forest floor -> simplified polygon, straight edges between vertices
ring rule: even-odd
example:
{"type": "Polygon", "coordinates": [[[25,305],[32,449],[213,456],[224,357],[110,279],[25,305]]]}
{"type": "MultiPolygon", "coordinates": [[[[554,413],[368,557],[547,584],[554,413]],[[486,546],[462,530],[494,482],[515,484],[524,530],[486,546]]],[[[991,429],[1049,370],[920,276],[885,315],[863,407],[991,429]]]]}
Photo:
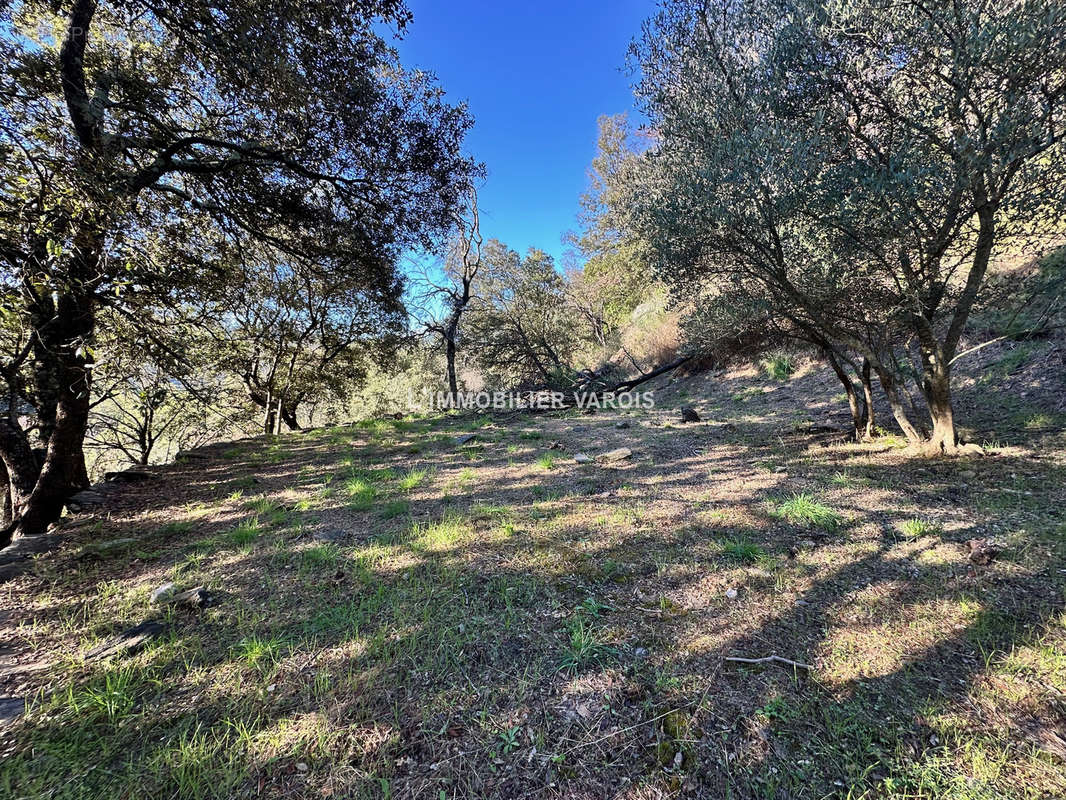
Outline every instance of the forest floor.
{"type": "Polygon", "coordinates": [[[600,798],[1066,797],[1066,349],[1061,341],[987,348],[959,389],[959,415],[989,455],[949,461],[911,457],[891,435],[861,446],[839,442],[847,417],[840,389],[826,369],[811,363],[783,382],[751,368],[662,381],[652,411],[427,417],[384,420],[210,447],[114,497],[107,510],[66,520],[66,545],[0,588],[0,695],[23,700],[0,733],[0,796],[16,798],[600,798]],[[93,659],[93,646],[152,617],[163,632],[134,653],[93,659]],[[209,590],[205,607],[152,606],[149,595],[164,583],[209,590]],[[991,564],[971,563],[967,541],[989,539],[1003,547],[991,564]],[[622,446],[633,454],[613,463],[575,463],[578,451],[594,456],[622,446]],[[772,655],[810,666],[726,662],[772,655]],[[704,421],[681,425],[679,405],[694,405],[704,421]]]}

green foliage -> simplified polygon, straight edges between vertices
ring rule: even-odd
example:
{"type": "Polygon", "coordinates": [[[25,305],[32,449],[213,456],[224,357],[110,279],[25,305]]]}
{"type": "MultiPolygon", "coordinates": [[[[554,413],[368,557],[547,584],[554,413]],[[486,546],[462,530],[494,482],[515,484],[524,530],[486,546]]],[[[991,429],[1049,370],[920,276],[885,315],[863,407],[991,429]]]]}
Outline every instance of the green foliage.
{"type": "Polygon", "coordinates": [[[793,358],[790,354],[781,352],[771,354],[762,364],[768,376],[779,381],[785,381],[790,378],[795,369],[795,363],[793,358]]]}
{"type": "Polygon", "coordinates": [[[903,535],[909,538],[916,538],[929,535],[937,535],[941,533],[942,529],[940,525],[932,521],[919,518],[913,518],[905,521],[900,524],[900,530],[903,535]]]}
{"type": "Polygon", "coordinates": [[[818,501],[813,495],[806,493],[797,493],[786,499],[773,504],[773,511],[774,515],[787,521],[796,524],[820,528],[828,532],[832,532],[839,528],[843,522],[843,518],[834,510],[818,501]]]}

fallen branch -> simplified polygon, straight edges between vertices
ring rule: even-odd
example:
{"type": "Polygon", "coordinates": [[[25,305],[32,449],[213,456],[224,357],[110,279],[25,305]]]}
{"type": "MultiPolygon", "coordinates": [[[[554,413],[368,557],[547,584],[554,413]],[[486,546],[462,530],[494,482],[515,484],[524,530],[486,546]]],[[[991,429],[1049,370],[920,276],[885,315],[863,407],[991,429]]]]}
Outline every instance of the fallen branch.
{"type": "Polygon", "coordinates": [[[776,655],[765,656],[767,657],[755,658],[733,657],[726,657],[724,660],[728,662],[735,662],[749,664],[758,664],[775,662],[802,669],[811,670],[811,666],[776,655]]]}
{"type": "Polygon", "coordinates": [[[673,361],[650,372],[639,375],[635,378],[620,382],[615,386],[613,391],[618,392],[620,391],[625,392],[630,391],[637,386],[649,380],[676,368],[691,360],[693,355],[687,355],[678,358],[673,361]]]}

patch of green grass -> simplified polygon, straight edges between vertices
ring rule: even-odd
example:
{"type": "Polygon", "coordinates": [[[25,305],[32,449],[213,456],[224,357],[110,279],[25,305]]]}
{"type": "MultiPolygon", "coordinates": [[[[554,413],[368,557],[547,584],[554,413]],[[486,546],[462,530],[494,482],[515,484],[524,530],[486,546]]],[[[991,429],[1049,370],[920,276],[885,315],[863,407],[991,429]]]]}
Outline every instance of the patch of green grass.
{"type": "Polygon", "coordinates": [[[429,470],[424,468],[410,470],[399,480],[399,488],[406,491],[409,491],[423,485],[427,480],[429,476],[429,470]]]}
{"type": "Polygon", "coordinates": [[[993,368],[1000,376],[1006,376],[1016,371],[1029,362],[1036,347],[1033,343],[1025,343],[1016,345],[1001,357],[996,363],[993,368]]]}
{"type": "Polygon", "coordinates": [[[383,506],[380,513],[382,518],[387,520],[407,515],[410,510],[410,502],[405,500],[389,501],[383,506]]]}
{"type": "Polygon", "coordinates": [[[1057,419],[1054,415],[1046,413],[1039,413],[1029,416],[1023,423],[1025,428],[1029,430],[1041,430],[1056,427],[1057,423],[1057,419]]]}
{"type": "Polygon", "coordinates": [[[938,535],[943,531],[939,524],[925,519],[917,518],[912,518],[901,523],[899,527],[902,534],[909,538],[917,538],[928,535],[938,535]]]}
{"type": "Polygon", "coordinates": [[[537,466],[545,470],[552,470],[555,466],[555,458],[550,454],[542,454],[536,461],[537,466]]]}
{"type": "Polygon", "coordinates": [[[314,572],[326,568],[335,566],[340,558],[341,552],[337,545],[330,543],[321,543],[306,548],[300,551],[300,570],[304,573],[314,572]]]}
{"type": "Polygon", "coordinates": [[[770,378],[781,381],[785,381],[789,379],[795,370],[795,362],[792,356],[783,352],[778,352],[770,355],[767,359],[763,361],[762,365],[766,373],[770,378]]]}
{"type": "Polygon", "coordinates": [[[569,620],[566,627],[567,640],[562,649],[559,670],[573,674],[589,666],[605,661],[614,654],[615,650],[599,640],[594,625],[582,615],[569,620]]]}
{"type": "Polygon", "coordinates": [[[376,488],[363,477],[355,477],[347,480],[343,486],[348,496],[348,507],[357,511],[368,510],[373,504],[377,495],[376,488]]]}
{"type": "Polygon", "coordinates": [[[258,669],[262,672],[269,670],[280,660],[281,644],[277,638],[264,638],[254,634],[240,640],[233,648],[233,657],[251,667],[258,669]]]}
{"type": "Polygon", "coordinates": [[[854,488],[869,486],[869,479],[864,476],[844,471],[836,471],[830,477],[829,482],[831,485],[843,488],[854,488]]]}
{"type": "Polygon", "coordinates": [[[128,665],[123,665],[108,671],[88,685],[77,689],[73,687],[69,688],[65,706],[77,715],[99,716],[113,722],[127,715],[133,708],[135,701],[135,689],[142,682],[135,669],[128,665]]]}
{"type": "Polygon", "coordinates": [[[226,539],[233,545],[237,547],[247,547],[254,543],[260,533],[261,527],[259,519],[253,517],[239,525],[226,534],[226,539]]]}
{"type": "Polygon", "coordinates": [[[734,402],[745,403],[763,394],[762,389],[756,386],[754,387],[749,387],[733,394],[731,398],[734,402]]]}
{"type": "Polygon", "coordinates": [[[420,523],[413,526],[411,532],[410,537],[416,549],[446,549],[456,544],[466,538],[473,532],[468,520],[457,514],[449,513],[437,522],[431,523],[420,523]]]}
{"type": "MultiPolygon", "coordinates": [[[[155,753],[149,764],[149,772],[159,790],[158,796],[181,798],[188,800],[219,800],[233,796],[235,790],[247,780],[248,764],[244,748],[219,729],[204,729],[199,723],[193,729],[184,731],[169,744],[155,753]]],[[[249,731],[245,738],[251,737],[249,731]]]]}
{"type": "Polygon", "coordinates": [[[519,438],[525,440],[538,440],[542,438],[542,435],[539,431],[525,430],[519,433],[519,438]]]}
{"type": "Polygon", "coordinates": [[[754,564],[769,557],[766,551],[760,546],[742,538],[731,538],[720,543],[721,553],[726,559],[743,564],[754,564]]]}
{"type": "Polygon", "coordinates": [[[841,526],[844,520],[838,513],[826,505],[817,501],[815,497],[808,493],[797,493],[787,499],[774,502],[772,509],[773,515],[794,524],[820,528],[828,532],[833,532],[841,526]]]}

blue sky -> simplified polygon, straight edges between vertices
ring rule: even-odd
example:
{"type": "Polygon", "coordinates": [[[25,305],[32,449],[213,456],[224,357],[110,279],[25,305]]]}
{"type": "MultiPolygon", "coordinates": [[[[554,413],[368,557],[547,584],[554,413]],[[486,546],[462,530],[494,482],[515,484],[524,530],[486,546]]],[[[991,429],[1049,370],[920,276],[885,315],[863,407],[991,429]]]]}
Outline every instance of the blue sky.
{"type": "Polygon", "coordinates": [[[623,70],[627,47],[654,8],[653,0],[585,0],[526,2],[475,0],[407,0],[415,19],[398,46],[404,65],[434,71],[452,100],[467,100],[476,121],[466,143],[471,154],[485,164],[489,174],[480,194],[483,236],[500,239],[521,252],[536,245],[561,260],[563,231],[575,228],[579,194],[585,188],[587,167],[595,153],[597,116],[633,110],[630,78],[623,70]]]}

